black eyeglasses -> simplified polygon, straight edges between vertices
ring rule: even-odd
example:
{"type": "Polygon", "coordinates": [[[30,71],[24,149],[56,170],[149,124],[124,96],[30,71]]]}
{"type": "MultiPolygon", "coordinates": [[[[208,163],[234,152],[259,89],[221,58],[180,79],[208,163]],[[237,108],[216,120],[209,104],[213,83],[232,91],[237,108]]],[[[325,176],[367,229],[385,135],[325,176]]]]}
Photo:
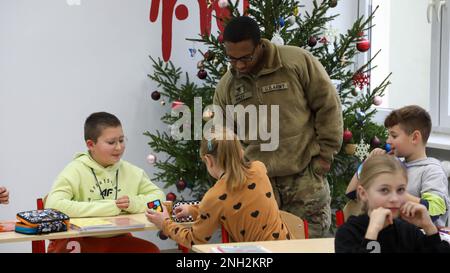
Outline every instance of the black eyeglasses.
{"type": "Polygon", "coordinates": [[[258,46],[255,46],[251,54],[249,55],[238,58],[227,56],[226,55],[225,60],[231,63],[235,63],[239,61],[246,63],[249,62],[253,61],[254,57],[255,57],[254,55],[255,51],[258,46]]]}

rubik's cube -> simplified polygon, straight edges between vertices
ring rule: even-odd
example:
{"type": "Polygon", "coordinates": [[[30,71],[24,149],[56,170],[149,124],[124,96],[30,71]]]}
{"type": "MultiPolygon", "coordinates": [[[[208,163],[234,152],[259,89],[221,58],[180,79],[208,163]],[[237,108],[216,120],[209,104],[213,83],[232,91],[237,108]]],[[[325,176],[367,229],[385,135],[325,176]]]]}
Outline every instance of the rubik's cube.
{"type": "Polygon", "coordinates": [[[163,206],[162,208],[161,201],[159,200],[155,200],[147,203],[147,207],[150,209],[152,209],[158,212],[162,212],[163,210],[163,206]]]}

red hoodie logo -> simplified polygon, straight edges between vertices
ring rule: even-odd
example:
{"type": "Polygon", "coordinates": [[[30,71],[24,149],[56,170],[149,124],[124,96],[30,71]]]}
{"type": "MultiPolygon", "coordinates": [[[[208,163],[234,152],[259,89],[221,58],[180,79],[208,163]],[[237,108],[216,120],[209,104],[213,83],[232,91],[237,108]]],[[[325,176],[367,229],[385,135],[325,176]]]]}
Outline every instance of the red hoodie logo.
{"type": "MultiPolygon", "coordinates": [[[[162,46],[163,60],[167,62],[170,59],[172,46],[172,42],[173,18],[174,14],[177,19],[181,21],[186,20],[189,16],[189,9],[183,4],[176,5],[178,0],[162,0],[162,46]]],[[[202,36],[211,34],[212,13],[214,9],[216,16],[216,23],[221,33],[224,27],[222,23],[221,19],[230,16],[228,8],[220,8],[218,4],[218,0],[197,0],[199,6],[200,24],[200,32],[202,36]]],[[[151,0],[151,4],[149,18],[151,22],[155,22],[158,18],[159,14],[161,0],[151,0]]],[[[249,5],[247,0],[243,0],[243,12],[247,9],[249,5]]]]}

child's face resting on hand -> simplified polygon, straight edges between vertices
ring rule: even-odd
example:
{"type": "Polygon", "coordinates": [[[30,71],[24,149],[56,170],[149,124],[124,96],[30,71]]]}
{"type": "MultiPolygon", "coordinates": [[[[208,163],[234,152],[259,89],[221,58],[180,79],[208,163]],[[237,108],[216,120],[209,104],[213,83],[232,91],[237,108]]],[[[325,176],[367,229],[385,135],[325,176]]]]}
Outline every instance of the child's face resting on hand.
{"type": "Polygon", "coordinates": [[[362,186],[358,186],[359,195],[362,201],[367,204],[368,214],[370,215],[371,211],[380,207],[388,209],[391,211],[393,218],[400,216],[400,209],[406,202],[406,194],[407,179],[399,172],[395,174],[391,174],[383,173],[374,178],[369,187],[365,190],[362,186]]]}

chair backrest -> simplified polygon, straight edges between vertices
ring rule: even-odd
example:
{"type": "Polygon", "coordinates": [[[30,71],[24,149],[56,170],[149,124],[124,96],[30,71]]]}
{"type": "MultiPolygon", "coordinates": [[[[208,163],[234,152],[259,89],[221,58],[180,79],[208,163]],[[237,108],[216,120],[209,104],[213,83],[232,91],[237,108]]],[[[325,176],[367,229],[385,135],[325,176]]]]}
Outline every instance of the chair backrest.
{"type": "Polygon", "coordinates": [[[280,210],[280,214],[282,219],[286,226],[289,232],[291,239],[304,239],[308,238],[307,229],[307,223],[297,216],[288,212],[280,210]]]}
{"type": "Polygon", "coordinates": [[[351,201],[347,202],[343,209],[344,219],[344,221],[347,221],[348,218],[353,215],[353,216],[357,216],[361,214],[362,212],[362,207],[361,203],[356,200],[349,200],[351,201]]]}

